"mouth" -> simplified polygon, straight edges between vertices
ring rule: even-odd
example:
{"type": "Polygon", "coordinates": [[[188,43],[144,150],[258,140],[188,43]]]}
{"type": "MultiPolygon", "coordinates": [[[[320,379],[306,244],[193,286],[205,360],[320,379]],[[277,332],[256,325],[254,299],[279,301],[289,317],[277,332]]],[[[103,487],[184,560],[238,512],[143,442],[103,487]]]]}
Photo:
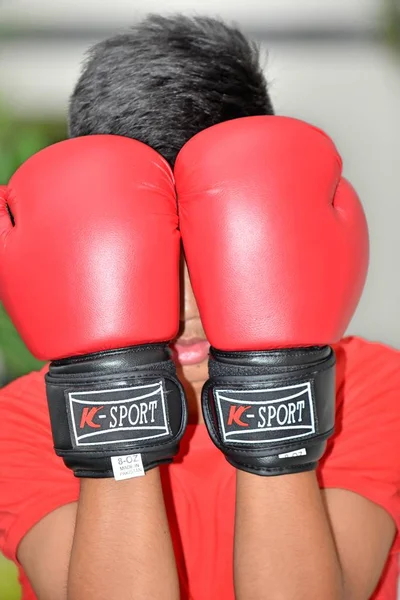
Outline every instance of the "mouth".
{"type": "Polygon", "coordinates": [[[192,365],[200,363],[207,359],[210,345],[208,341],[198,338],[193,338],[191,339],[180,339],[170,345],[173,360],[180,365],[192,365]]]}

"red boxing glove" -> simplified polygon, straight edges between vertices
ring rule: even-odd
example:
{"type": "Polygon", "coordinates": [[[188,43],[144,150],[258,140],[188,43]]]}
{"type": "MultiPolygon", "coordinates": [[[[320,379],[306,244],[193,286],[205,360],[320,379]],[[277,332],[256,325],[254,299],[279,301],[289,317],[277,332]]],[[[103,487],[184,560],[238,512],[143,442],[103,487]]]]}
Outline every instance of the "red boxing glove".
{"type": "Polygon", "coordinates": [[[334,380],[334,354],[329,345],[342,337],[357,305],[366,278],[368,258],[368,234],[364,213],[354,190],[342,176],[342,162],[332,141],[320,130],[294,119],[270,116],[244,118],[220,124],[198,134],[182,149],[175,166],[182,238],[192,283],[205,329],[212,346],[209,366],[210,378],[203,390],[203,413],[212,439],[236,468],[262,475],[273,475],[314,469],[334,428],[335,389],[334,380]]]}
{"type": "Polygon", "coordinates": [[[46,380],[49,408],[56,451],[78,477],[108,477],[113,475],[111,457],[136,454],[142,457],[120,459],[118,476],[128,473],[133,459],[140,470],[140,459],[145,470],[172,460],[184,431],[187,411],[183,392],[167,350],[167,342],[177,334],[179,315],[179,263],[180,241],[173,177],[168,164],[153,150],[140,142],[117,136],[98,135],[68,140],[47,148],[30,158],[13,176],[8,186],[0,191],[0,297],[27,346],[37,358],[52,360],[46,380]]]}

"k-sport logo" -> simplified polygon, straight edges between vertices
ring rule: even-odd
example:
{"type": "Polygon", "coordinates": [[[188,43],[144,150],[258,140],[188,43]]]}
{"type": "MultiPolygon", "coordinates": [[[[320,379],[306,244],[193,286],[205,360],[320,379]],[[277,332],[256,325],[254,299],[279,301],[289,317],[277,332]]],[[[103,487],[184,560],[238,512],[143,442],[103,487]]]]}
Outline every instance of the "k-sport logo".
{"type": "Polygon", "coordinates": [[[162,380],[155,383],[126,388],[78,392],[72,392],[68,394],[68,405],[71,418],[73,434],[73,441],[75,446],[89,446],[142,441],[165,437],[170,435],[166,410],[165,397],[165,392],[162,380]]]}
{"type": "Polygon", "coordinates": [[[310,382],[290,386],[250,390],[226,389],[215,389],[214,394],[223,441],[227,443],[243,443],[247,444],[262,443],[269,443],[305,437],[315,433],[315,423],[310,382]]]}

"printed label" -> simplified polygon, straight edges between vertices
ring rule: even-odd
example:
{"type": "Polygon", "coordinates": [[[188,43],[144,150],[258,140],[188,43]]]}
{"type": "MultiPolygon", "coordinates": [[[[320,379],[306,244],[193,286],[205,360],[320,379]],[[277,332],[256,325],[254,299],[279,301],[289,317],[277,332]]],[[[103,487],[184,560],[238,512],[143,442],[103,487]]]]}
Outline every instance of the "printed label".
{"type": "Polygon", "coordinates": [[[114,478],[118,481],[146,475],[145,473],[142,462],[141,454],[129,454],[131,455],[119,456],[115,456],[111,457],[111,460],[114,478]]]}
{"type": "Polygon", "coordinates": [[[278,453],[278,458],[292,458],[300,456],[304,456],[308,453],[307,452],[305,448],[303,448],[290,452],[279,454],[278,453]]]}
{"type": "Polygon", "coordinates": [[[223,441],[228,444],[261,444],[292,440],[308,436],[315,433],[315,420],[312,400],[311,383],[307,382],[290,386],[252,390],[226,389],[215,389],[214,394],[221,431],[223,441]]]}
{"type": "Polygon", "coordinates": [[[170,436],[165,399],[166,394],[162,380],[155,383],[126,388],[78,392],[72,392],[68,394],[68,404],[72,425],[73,443],[76,447],[135,442],[139,442],[170,436]]]}

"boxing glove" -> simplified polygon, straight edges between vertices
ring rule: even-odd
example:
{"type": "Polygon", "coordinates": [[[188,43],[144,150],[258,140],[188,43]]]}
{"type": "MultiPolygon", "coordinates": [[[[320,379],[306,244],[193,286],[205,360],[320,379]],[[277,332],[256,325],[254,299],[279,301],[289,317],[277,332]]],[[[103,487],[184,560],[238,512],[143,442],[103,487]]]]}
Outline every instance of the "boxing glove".
{"type": "Polygon", "coordinates": [[[335,357],[330,345],[341,338],[358,303],[366,277],[368,258],[368,232],[363,211],[355,191],[342,176],[342,162],[332,141],[321,131],[300,121],[285,117],[261,116],[240,119],[217,125],[196,135],[183,148],[176,161],[175,174],[179,205],[181,235],[192,284],[205,330],[211,345],[209,367],[210,378],[203,389],[202,402],[204,418],[213,441],[224,453],[228,461],[239,469],[262,475],[277,475],[314,469],[334,428],[335,398],[335,357]]]}
{"type": "Polygon", "coordinates": [[[178,287],[180,242],[173,177],[169,166],[159,154],[140,142],[118,136],[96,135],[64,141],[40,151],[18,169],[0,195],[0,298],[27,346],[37,358],[52,361],[45,381],[55,449],[77,476],[127,478],[172,460],[184,431],[187,417],[185,398],[167,347],[168,340],[176,336],[179,317],[179,292],[178,287]]]}

